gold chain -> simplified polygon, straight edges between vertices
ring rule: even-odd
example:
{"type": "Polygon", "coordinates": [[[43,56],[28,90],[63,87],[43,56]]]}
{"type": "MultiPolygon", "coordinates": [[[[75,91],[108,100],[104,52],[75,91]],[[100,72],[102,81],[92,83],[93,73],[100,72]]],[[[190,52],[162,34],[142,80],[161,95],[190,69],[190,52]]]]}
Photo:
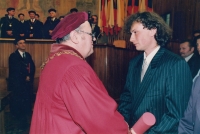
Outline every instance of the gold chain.
{"type": "Polygon", "coordinates": [[[51,60],[57,56],[59,56],[65,54],[73,55],[81,59],[83,59],[83,58],[73,51],[71,50],[63,50],[65,51],[58,52],[56,53],[52,56],[48,58],[47,59],[46,61],[42,63],[41,68],[43,70],[46,64],[51,60]]]}

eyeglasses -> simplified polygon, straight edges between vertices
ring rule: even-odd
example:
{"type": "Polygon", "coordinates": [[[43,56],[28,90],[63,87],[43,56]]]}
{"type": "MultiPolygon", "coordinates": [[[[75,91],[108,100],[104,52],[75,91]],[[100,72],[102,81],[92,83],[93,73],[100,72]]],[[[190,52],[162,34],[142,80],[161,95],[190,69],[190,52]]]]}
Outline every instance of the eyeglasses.
{"type": "Polygon", "coordinates": [[[79,31],[89,35],[92,36],[92,40],[96,39],[95,38],[95,33],[89,33],[84,31],[78,30],[79,31]]]}

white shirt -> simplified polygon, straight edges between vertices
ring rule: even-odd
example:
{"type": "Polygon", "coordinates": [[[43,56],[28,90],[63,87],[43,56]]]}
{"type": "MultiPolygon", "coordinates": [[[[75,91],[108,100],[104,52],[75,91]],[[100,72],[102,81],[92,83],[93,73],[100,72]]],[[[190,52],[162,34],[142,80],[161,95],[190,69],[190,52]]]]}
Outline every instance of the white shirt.
{"type": "Polygon", "coordinates": [[[55,17],[50,19],[53,21],[55,20],[55,17]]]}
{"type": "Polygon", "coordinates": [[[148,69],[149,65],[153,58],[160,48],[160,46],[157,46],[147,57],[145,51],[144,54],[144,58],[142,67],[141,78],[141,82],[145,74],[147,69],[148,69]]]}
{"type": "Polygon", "coordinates": [[[185,57],[185,61],[188,62],[193,55],[195,53],[190,54],[189,56],[185,57]]]}
{"type": "Polygon", "coordinates": [[[23,53],[26,53],[24,52],[23,52],[19,50],[18,51],[23,59],[23,53]]]}

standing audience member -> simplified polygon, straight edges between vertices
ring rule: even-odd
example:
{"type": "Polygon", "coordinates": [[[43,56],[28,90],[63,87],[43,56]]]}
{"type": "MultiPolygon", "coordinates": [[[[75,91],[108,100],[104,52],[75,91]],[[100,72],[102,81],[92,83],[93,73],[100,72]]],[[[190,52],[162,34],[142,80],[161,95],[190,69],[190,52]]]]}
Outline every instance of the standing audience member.
{"type": "Polygon", "coordinates": [[[200,76],[198,76],[194,79],[193,88],[192,86],[192,91],[188,105],[186,111],[185,109],[184,117],[180,120],[178,129],[178,133],[181,134],[200,134],[200,76]]]}
{"type": "Polygon", "coordinates": [[[92,30],[88,20],[88,16],[86,12],[79,12],[75,14],[70,14],[61,21],[52,32],[52,39],[58,42],[52,45],[48,59],[43,65],[42,68],[43,68],[40,76],[39,88],[38,90],[31,123],[30,134],[64,134],[68,133],[73,134],[80,134],[82,133],[93,134],[97,133],[102,134],[128,134],[128,126],[118,111],[116,110],[117,106],[116,102],[111,98],[102,83],[89,65],[84,59],[93,53],[93,47],[92,40],[96,38],[92,34],[92,30]]]}
{"type": "Polygon", "coordinates": [[[193,32],[193,36],[196,37],[200,35],[200,30],[196,30],[193,32]]]}
{"type": "Polygon", "coordinates": [[[27,117],[31,116],[32,105],[33,101],[33,83],[35,70],[35,66],[31,56],[28,52],[24,52],[26,48],[25,39],[21,38],[16,38],[14,42],[16,46],[17,50],[10,55],[9,60],[9,90],[11,91],[10,106],[11,113],[12,113],[18,122],[18,128],[23,129],[27,127],[28,122],[27,117]]]}
{"type": "Polygon", "coordinates": [[[92,31],[95,35],[96,41],[93,42],[95,45],[97,40],[98,42],[98,40],[101,36],[100,31],[100,27],[98,25],[98,16],[96,15],[92,15],[91,18],[91,23],[92,31]]]}
{"type": "Polygon", "coordinates": [[[19,22],[19,36],[23,38],[26,38],[28,35],[26,27],[27,23],[24,19],[24,15],[25,14],[22,13],[18,14],[19,22]]]}
{"type": "Polygon", "coordinates": [[[63,18],[64,20],[64,16],[60,16],[59,18],[60,22],[63,18]]]}
{"type": "Polygon", "coordinates": [[[188,64],[189,65],[192,76],[194,78],[198,72],[198,71],[200,68],[200,61],[199,54],[198,56],[195,52],[195,46],[193,44],[192,40],[187,40],[183,41],[180,45],[180,52],[181,56],[185,59],[188,64]]]}
{"type": "Polygon", "coordinates": [[[0,21],[1,33],[1,37],[4,38],[15,38],[18,34],[18,21],[15,17],[14,19],[15,12],[15,8],[9,7],[11,8],[7,8],[7,13],[4,18],[3,16],[0,21]]]}
{"type": "Polygon", "coordinates": [[[53,30],[60,21],[60,20],[56,18],[56,10],[54,9],[50,9],[48,10],[49,14],[49,18],[48,16],[47,19],[44,24],[44,38],[49,39],[51,39],[51,35],[53,30]]]}
{"type": "Polygon", "coordinates": [[[195,45],[196,43],[197,50],[200,56],[200,35],[198,36],[196,36],[194,40],[195,40],[195,45]]]}
{"type": "Polygon", "coordinates": [[[75,8],[71,8],[73,9],[70,9],[70,13],[77,13],[78,11],[79,10],[75,8]]]}
{"type": "Polygon", "coordinates": [[[168,133],[173,134],[178,133],[178,123],[183,114],[188,102],[192,84],[192,79],[190,71],[188,66],[184,59],[177,55],[171,52],[164,48],[171,36],[171,30],[167,24],[163,20],[160,16],[153,12],[142,12],[131,15],[127,20],[125,24],[126,28],[125,27],[126,31],[131,33],[130,41],[135,45],[136,49],[140,51],[144,51],[144,53],[137,56],[130,61],[129,68],[124,89],[120,97],[120,102],[118,110],[124,117],[126,121],[131,126],[136,122],[143,113],[148,112],[152,113],[156,119],[156,124],[150,128],[150,130],[146,133],[153,134],[151,133],[163,134],[168,133]]]}
{"type": "Polygon", "coordinates": [[[36,12],[34,11],[30,11],[28,12],[29,14],[30,19],[28,20],[27,21],[27,25],[26,27],[28,31],[28,38],[30,38],[41,39],[43,35],[42,30],[43,24],[41,24],[41,22],[35,19],[36,12]]]}

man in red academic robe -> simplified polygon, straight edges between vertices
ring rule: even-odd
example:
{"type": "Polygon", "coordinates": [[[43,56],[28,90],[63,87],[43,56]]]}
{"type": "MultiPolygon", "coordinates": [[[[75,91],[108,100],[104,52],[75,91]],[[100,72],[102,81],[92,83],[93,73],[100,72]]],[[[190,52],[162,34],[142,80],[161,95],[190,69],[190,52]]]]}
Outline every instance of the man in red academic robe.
{"type": "Polygon", "coordinates": [[[40,77],[39,88],[38,90],[31,123],[30,134],[85,134],[83,133],[92,134],[128,134],[128,126],[123,117],[116,110],[117,106],[116,102],[109,96],[105,88],[93,70],[85,60],[86,57],[93,53],[93,40],[95,40],[92,30],[88,21],[88,17],[86,12],[77,12],[79,13],[67,15],[55,28],[52,33],[52,39],[58,42],[52,45],[49,57],[42,67],[42,71],[40,77]]]}

